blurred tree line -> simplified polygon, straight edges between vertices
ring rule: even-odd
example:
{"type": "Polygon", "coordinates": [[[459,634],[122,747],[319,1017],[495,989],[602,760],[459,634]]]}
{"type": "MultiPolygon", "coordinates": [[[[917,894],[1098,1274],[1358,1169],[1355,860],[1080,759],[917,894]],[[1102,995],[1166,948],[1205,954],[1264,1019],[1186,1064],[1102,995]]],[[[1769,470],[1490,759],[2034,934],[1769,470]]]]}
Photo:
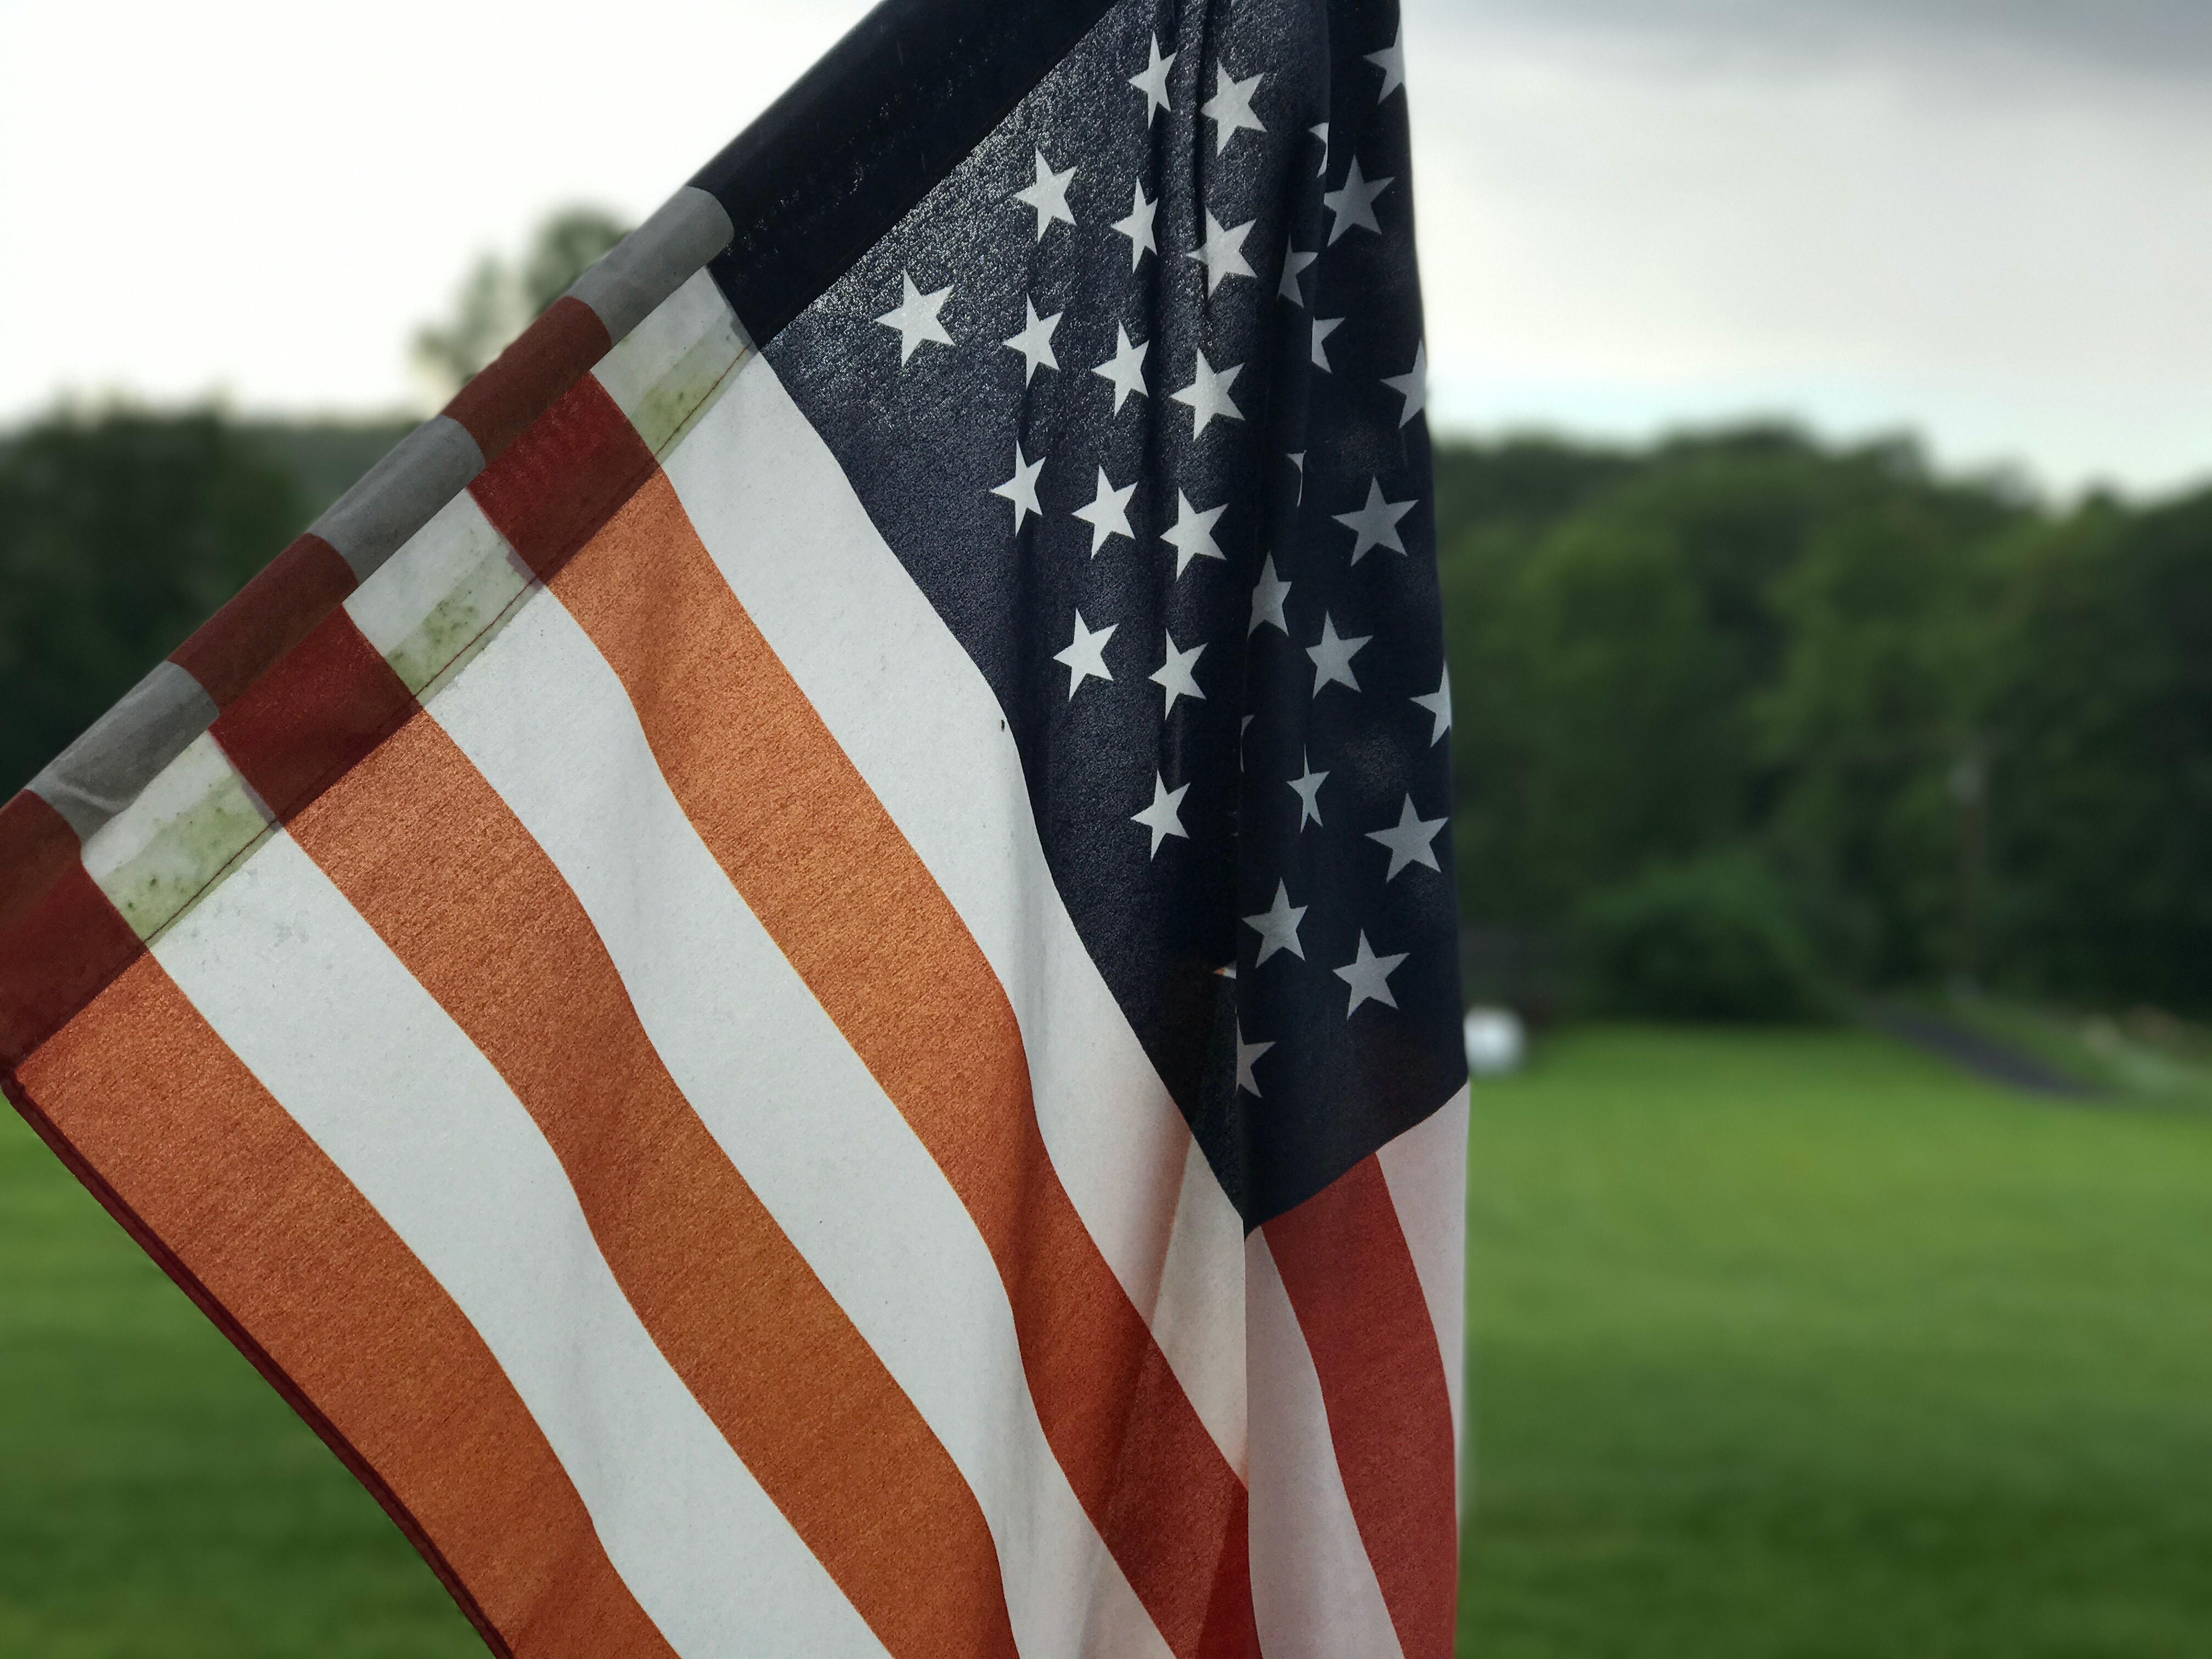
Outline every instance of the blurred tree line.
{"type": "MultiPolygon", "coordinates": [[[[1456,837],[1472,991],[1537,1006],[1589,1006],[1687,1016],[1784,1017],[1814,1011],[1854,990],[1969,979],[2044,998],[2207,1012],[2212,994],[2212,492],[2139,508],[2102,496],[2057,513],[2004,480],[1941,478],[1903,441],[1838,449],[1778,427],[1686,437],[1636,453],[1533,439],[1438,451],[1437,513],[1455,708],[1456,837]]],[[[64,411],[0,440],[0,788],[20,786],[402,434],[405,422],[286,424],[117,409],[64,411]]]]}
{"type": "Polygon", "coordinates": [[[512,261],[493,252],[482,255],[460,287],[447,319],[420,328],[411,344],[414,368],[441,403],[485,367],[585,270],[626,235],[630,227],[614,216],[592,206],[574,206],[556,211],[538,228],[521,255],[512,261]]]}
{"type": "Polygon", "coordinates": [[[2057,514],[2004,479],[1941,479],[1907,441],[1828,449],[1786,428],[1686,437],[1638,453],[1532,440],[1439,451],[1437,511],[1455,708],[1456,847],[1474,990],[1523,1000],[1579,999],[1644,1012],[1753,1016],[1806,1012],[1849,990],[1966,980],[2047,999],[2212,1007],[2212,492],[2139,509],[2102,496],[2057,514]]]}
{"type": "MultiPolygon", "coordinates": [[[[13,793],[185,636],[412,428],[411,420],[288,422],[234,420],[213,409],[160,414],[126,407],[66,408],[0,440],[0,791],[13,793]]],[[[412,344],[413,362],[441,403],[481,369],[628,231],[623,222],[599,209],[576,205],[553,213],[535,229],[514,259],[484,254],[460,285],[448,319],[421,329],[412,344]]]]}

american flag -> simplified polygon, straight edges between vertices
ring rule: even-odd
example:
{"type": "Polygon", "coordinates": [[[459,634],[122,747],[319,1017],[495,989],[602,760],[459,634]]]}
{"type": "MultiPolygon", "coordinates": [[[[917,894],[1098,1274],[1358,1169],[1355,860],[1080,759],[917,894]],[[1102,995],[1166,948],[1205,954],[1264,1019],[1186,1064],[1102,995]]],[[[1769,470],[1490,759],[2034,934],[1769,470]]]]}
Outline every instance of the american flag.
{"type": "Polygon", "coordinates": [[[892,0],[0,816],[0,1024],[10,1098],[377,1494],[501,1654],[1445,1656],[1453,1642],[1465,1122],[1439,622],[1401,27],[1388,3],[892,0]]]}

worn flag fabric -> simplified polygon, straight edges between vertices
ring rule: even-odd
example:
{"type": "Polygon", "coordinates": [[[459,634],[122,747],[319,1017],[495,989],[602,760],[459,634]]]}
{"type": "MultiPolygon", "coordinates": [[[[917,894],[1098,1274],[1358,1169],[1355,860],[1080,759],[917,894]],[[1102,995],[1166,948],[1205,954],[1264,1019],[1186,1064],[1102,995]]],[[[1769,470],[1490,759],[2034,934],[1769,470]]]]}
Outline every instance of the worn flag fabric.
{"type": "Polygon", "coordinates": [[[377,1495],[501,1654],[1445,1657],[1455,1619],[1465,1127],[1447,766],[1450,705],[1437,589],[1401,36],[1395,5],[1349,0],[892,0],[0,816],[0,1030],[10,1098],[377,1495]]]}

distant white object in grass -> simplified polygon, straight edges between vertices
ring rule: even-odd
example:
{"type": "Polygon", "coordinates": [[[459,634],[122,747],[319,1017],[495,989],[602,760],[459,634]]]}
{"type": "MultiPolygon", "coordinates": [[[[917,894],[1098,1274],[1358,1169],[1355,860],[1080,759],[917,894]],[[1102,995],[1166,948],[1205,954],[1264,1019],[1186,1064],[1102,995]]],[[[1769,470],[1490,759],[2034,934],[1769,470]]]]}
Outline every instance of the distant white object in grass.
{"type": "Polygon", "coordinates": [[[1477,1076],[1498,1076],[1518,1070],[1525,1056],[1525,1031],[1521,1019],[1510,1009],[1480,1007],[1468,1010],[1463,1019],[1463,1033],[1466,1059],[1469,1072],[1477,1076]]]}

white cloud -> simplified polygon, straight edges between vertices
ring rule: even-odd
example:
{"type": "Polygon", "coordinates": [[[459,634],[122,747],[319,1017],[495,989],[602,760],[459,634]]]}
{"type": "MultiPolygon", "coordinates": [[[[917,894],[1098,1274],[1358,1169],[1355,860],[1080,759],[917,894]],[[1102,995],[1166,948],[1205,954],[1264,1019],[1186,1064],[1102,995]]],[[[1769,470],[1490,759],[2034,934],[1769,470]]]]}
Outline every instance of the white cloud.
{"type": "Polygon", "coordinates": [[[1891,52],[1705,51],[1701,34],[1469,18],[1432,2],[1413,9],[1422,49],[1413,82],[1425,278],[1437,399],[1443,416],[1494,426],[1546,422],[1632,434],[1750,410],[1797,412],[1838,430],[1920,426],[1951,460],[2021,459],[2061,485],[2099,476],[2160,486],[2212,469],[2212,416],[2199,390],[2212,375],[2212,332],[2197,321],[2212,270],[2212,224],[2188,208],[2212,158],[2212,103],[2192,80],[2083,67],[2004,46],[1999,57],[1910,40],[1891,52]]]}
{"type": "MultiPolygon", "coordinates": [[[[1434,395],[1439,418],[1492,426],[1544,422],[1625,434],[1749,411],[1798,411],[1841,431],[1917,425],[1954,460],[2022,459],[2061,484],[2098,475],[2163,485],[2212,467],[2212,332],[2200,320],[2212,282],[2212,222],[2197,210],[2212,153],[2212,9],[2179,0],[1408,0],[1407,46],[1434,395]]],[[[864,0],[641,0],[618,10],[514,0],[406,0],[315,7],[258,0],[35,6],[0,2],[0,415],[21,415],[67,390],[182,398],[218,392],[249,409],[386,408],[411,398],[404,344],[484,248],[512,246],[549,207],[582,198],[641,216],[745,123],[862,13],[864,0]]]]}

